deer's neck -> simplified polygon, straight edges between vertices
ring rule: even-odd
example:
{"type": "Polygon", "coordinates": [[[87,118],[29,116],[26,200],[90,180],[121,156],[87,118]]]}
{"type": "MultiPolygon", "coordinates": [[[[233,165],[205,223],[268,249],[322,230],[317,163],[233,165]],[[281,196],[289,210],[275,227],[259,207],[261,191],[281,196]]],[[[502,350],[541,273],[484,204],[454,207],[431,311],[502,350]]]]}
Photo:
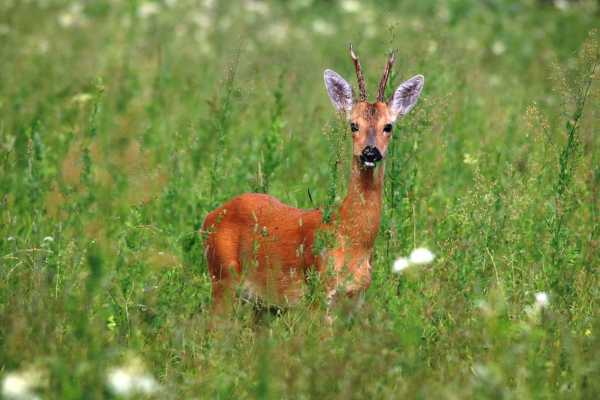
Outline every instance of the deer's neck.
{"type": "Polygon", "coordinates": [[[336,231],[355,249],[370,252],[372,248],[379,229],[381,217],[384,174],[384,166],[383,162],[375,169],[364,169],[356,156],[352,161],[352,167],[347,195],[340,207],[337,220],[338,225],[336,231]]]}

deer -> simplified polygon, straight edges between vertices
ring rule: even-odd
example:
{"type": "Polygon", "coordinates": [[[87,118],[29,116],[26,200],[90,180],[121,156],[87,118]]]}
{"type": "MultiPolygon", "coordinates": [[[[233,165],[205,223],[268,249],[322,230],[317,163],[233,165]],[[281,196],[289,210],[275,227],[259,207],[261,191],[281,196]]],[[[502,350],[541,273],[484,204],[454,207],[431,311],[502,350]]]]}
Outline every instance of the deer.
{"type": "Polygon", "coordinates": [[[416,75],[398,86],[387,101],[384,92],[395,60],[395,52],[390,53],[379,84],[376,102],[369,103],[362,68],[358,57],[350,44],[349,50],[358,81],[358,97],[354,95],[353,87],[335,71],[328,69],[324,71],[325,86],[330,100],[340,117],[347,122],[352,140],[352,156],[347,195],[329,220],[325,222],[323,209],[301,209],[290,206],[267,194],[255,193],[240,194],[207,214],[201,229],[212,289],[212,308],[217,313],[223,312],[236,296],[283,308],[298,304],[305,294],[310,273],[316,273],[320,278],[329,305],[337,298],[345,296],[352,298],[366,291],[370,287],[372,271],[371,257],[381,221],[386,155],[395,124],[415,106],[424,85],[424,75],[416,75]],[[334,238],[326,248],[318,249],[315,245],[320,234],[334,238]]]}

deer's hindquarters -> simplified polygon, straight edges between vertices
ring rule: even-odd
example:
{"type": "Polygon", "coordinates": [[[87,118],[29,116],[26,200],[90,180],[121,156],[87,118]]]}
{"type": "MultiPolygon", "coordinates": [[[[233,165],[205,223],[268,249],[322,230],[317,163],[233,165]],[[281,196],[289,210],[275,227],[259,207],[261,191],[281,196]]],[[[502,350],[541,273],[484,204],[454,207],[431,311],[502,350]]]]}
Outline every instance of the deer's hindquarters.
{"type": "Polygon", "coordinates": [[[206,236],[205,249],[213,290],[213,302],[218,303],[239,291],[243,298],[258,298],[267,303],[283,305],[295,303],[302,297],[307,268],[315,264],[312,248],[315,230],[320,226],[322,217],[318,210],[302,210],[287,206],[270,196],[259,194],[246,194],[233,199],[221,207],[209,213],[204,222],[202,230],[206,236]]]}

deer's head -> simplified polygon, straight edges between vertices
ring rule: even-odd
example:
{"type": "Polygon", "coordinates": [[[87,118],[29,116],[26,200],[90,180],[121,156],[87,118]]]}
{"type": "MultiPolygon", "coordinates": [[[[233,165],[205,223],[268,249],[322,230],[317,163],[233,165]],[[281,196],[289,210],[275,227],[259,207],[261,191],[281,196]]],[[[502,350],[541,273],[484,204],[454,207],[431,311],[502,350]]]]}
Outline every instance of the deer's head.
{"type": "Polygon", "coordinates": [[[352,132],[353,146],[353,154],[365,168],[374,168],[377,162],[385,157],[394,126],[397,120],[407,114],[416,104],[424,84],[424,79],[423,75],[417,75],[399,85],[390,98],[385,100],[385,90],[390,72],[396,57],[391,52],[379,85],[377,101],[373,103],[368,102],[364,79],[358,58],[350,45],[350,52],[356,71],[359,89],[359,95],[356,99],[351,85],[333,70],[326,69],[324,73],[325,84],[330,98],[335,108],[347,118],[352,132]]]}

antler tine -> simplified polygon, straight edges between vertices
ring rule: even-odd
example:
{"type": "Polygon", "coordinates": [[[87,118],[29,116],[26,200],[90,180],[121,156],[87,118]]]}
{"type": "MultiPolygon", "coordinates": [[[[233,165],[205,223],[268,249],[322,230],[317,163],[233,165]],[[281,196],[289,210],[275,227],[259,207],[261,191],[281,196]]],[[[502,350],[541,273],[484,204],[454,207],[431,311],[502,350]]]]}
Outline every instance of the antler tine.
{"type": "Polygon", "coordinates": [[[381,102],[385,101],[385,91],[390,72],[395,61],[395,51],[391,51],[383,75],[380,82],[378,92],[377,101],[381,102]]]}
{"type": "Polygon", "coordinates": [[[367,101],[367,95],[364,78],[359,60],[353,49],[352,44],[349,45],[350,54],[354,64],[356,72],[358,82],[359,90],[359,101],[367,101]]]}

